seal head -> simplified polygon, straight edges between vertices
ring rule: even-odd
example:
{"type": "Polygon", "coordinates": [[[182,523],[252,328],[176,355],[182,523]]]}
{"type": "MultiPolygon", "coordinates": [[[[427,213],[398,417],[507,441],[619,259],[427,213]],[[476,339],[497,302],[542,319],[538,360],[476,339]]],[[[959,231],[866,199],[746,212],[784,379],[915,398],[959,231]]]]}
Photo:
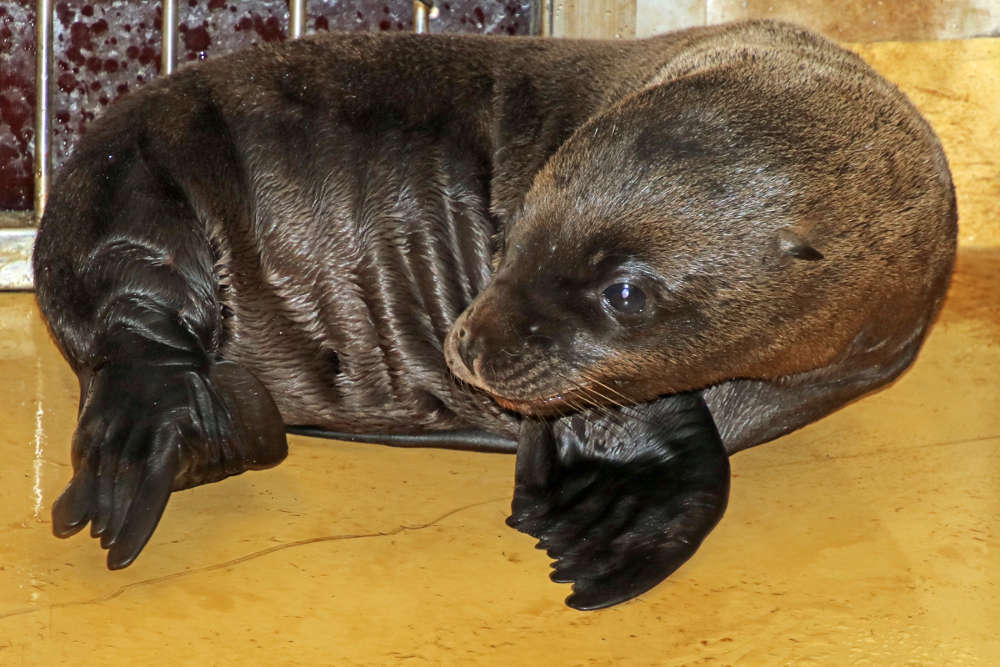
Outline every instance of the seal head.
{"type": "Polygon", "coordinates": [[[864,329],[881,344],[909,338],[927,309],[920,285],[926,274],[925,256],[935,234],[924,221],[947,218],[939,210],[948,193],[939,168],[925,159],[903,160],[870,151],[893,141],[901,153],[923,151],[919,122],[905,113],[866,102],[845,115],[815,113],[844,104],[848,83],[825,80],[822,74],[775,77],[783,55],[779,50],[647,86],[581,126],[537,175],[519,213],[507,230],[494,279],[455,323],[445,344],[446,360],[457,377],[491,394],[503,407],[540,416],[592,404],[629,404],[738,378],[779,379],[823,367],[843,357],[864,329]]]}

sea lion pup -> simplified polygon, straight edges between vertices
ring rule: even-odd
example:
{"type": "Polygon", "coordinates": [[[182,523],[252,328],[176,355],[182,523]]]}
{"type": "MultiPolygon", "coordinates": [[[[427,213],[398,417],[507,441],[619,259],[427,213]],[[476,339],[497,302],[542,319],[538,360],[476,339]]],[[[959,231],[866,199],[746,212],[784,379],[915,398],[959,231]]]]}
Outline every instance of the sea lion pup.
{"type": "Polygon", "coordinates": [[[34,263],[39,304],[61,349],[81,381],[79,424],[72,445],[74,476],[53,509],[54,533],[66,537],[89,523],[114,569],[131,563],[151,535],[171,491],[276,464],[286,455],[285,424],[450,442],[447,432],[474,429],[486,444],[518,443],[511,525],[536,537],[556,560],[554,580],[575,582],[571,606],[596,609],[648,590],[684,562],[720,518],[729,496],[728,454],[786,433],[895,378],[912,361],[943,299],[955,252],[956,213],[948,166],[932,131],[900,93],[854,56],[819,37],[784,23],[752,22],[691,30],[637,42],[601,42],[402,35],[322,35],[190,66],[123,99],[90,128],[57,180],[38,234],[34,263]]]}

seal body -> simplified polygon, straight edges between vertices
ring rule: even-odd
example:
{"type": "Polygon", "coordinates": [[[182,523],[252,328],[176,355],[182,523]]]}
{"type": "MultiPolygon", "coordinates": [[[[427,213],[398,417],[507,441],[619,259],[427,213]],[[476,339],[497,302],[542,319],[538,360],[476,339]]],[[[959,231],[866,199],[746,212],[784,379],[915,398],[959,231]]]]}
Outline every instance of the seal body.
{"type": "Polygon", "coordinates": [[[123,99],[93,125],[59,175],[38,234],[34,263],[39,305],[81,385],[80,420],[73,444],[74,478],[54,508],[54,531],[70,535],[90,522],[113,568],[130,564],[152,533],[171,491],[277,463],[286,455],[283,425],[307,425],[340,432],[395,434],[482,429],[519,443],[512,525],[539,538],[557,560],[556,577],[576,583],[570,603],[582,608],[605,606],[645,591],[685,561],[722,515],[728,493],[728,453],[776,437],[892,380],[912,361],[942,301],[954,257],[956,213],[948,166],[931,130],[900,93],[851,54],[793,25],[756,22],[692,30],[629,43],[402,35],[324,35],[262,48],[186,68],[123,99]]]}

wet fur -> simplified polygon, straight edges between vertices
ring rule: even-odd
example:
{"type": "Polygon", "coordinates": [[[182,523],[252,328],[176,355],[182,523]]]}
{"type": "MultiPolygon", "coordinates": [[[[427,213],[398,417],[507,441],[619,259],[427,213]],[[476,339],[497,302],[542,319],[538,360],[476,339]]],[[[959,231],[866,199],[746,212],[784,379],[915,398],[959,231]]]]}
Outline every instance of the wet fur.
{"type": "Polygon", "coordinates": [[[557,560],[556,578],[576,582],[570,603],[583,609],[606,606],[641,593],[677,569],[721,517],[728,497],[728,453],[786,433],[893,379],[911,362],[940,304],[954,254],[955,208],[947,166],[931,131],[901,95],[850,54],[794,26],[760,22],[686,31],[639,42],[587,42],[435,36],[329,35],[261,48],[187,68],[123,99],[90,129],[59,175],[38,235],[34,261],[38,304],[81,385],[80,421],[73,442],[74,477],[52,511],[56,535],[70,535],[90,523],[114,568],[130,564],[153,532],[171,491],[278,463],[286,454],[284,423],[342,432],[417,435],[473,429],[494,433],[480,442],[519,442],[511,525],[537,537],[557,560]],[[647,327],[624,327],[593,310],[593,286],[620,269],[623,257],[638,256],[664,292],[647,327]],[[491,394],[529,402],[545,392],[572,394],[551,418],[523,418],[500,407],[491,394]],[[458,331],[466,331],[465,358],[482,357],[478,376],[456,357],[458,331]]]}

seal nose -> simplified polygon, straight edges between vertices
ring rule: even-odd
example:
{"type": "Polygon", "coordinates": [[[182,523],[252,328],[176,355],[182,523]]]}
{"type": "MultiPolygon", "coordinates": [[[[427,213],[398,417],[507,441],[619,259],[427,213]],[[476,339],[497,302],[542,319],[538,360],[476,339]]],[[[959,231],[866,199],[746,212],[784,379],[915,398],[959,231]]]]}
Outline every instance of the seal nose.
{"type": "Polygon", "coordinates": [[[469,328],[463,325],[457,332],[457,351],[460,358],[469,372],[474,376],[478,376],[478,370],[476,362],[480,357],[482,352],[482,344],[479,338],[471,334],[469,328]]]}

